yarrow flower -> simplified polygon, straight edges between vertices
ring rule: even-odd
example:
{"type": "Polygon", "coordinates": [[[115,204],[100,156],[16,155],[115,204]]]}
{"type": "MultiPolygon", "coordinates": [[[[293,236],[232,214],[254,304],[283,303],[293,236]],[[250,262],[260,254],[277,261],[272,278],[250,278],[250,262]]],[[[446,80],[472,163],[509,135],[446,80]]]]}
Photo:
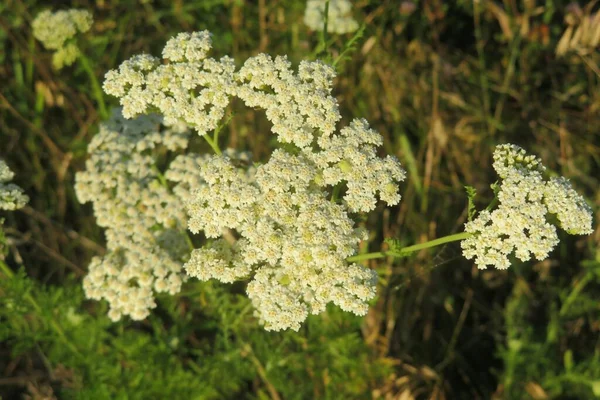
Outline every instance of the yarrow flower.
{"type": "Polygon", "coordinates": [[[10,211],[22,208],[29,201],[29,197],[24,192],[22,188],[10,182],[14,178],[14,173],[3,160],[0,159],[0,209],[10,211]]]}
{"type": "Polygon", "coordinates": [[[380,134],[369,127],[368,122],[364,119],[358,119],[352,121],[349,127],[341,129],[340,134],[333,136],[323,136],[318,140],[322,151],[308,154],[314,162],[318,165],[321,172],[321,183],[325,185],[335,185],[343,181],[347,182],[347,189],[344,199],[352,212],[368,212],[374,209],[376,204],[375,194],[379,193],[379,198],[389,204],[397,204],[401,198],[398,192],[397,182],[405,179],[406,175],[396,158],[389,155],[383,159],[377,156],[376,149],[384,143],[380,134]]]}
{"type": "MultiPolygon", "coordinates": [[[[358,24],[356,20],[352,18],[352,3],[348,0],[329,0],[327,30],[330,33],[344,34],[358,30],[358,24]]],[[[312,30],[323,31],[325,22],[325,12],[327,0],[307,0],[304,17],[304,23],[312,30]]]]}
{"type": "Polygon", "coordinates": [[[268,54],[260,54],[248,59],[236,75],[237,84],[235,93],[247,106],[265,109],[267,118],[273,123],[272,132],[278,135],[278,140],[283,143],[291,143],[301,148],[308,148],[314,143],[316,131],[322,136],[329,136],[335,132],[335,125],[341,117],[338,110],[337,100],[331,94],[332,82],[336,72],[330,67],[319,61],[314,62],[302,61],[299,66],[297,75],[291,69],[291,65],[286,56],[279,56],[273,59],[268,54]]]}
{"type": "Polygon", "coordinates": [[[509,258],[512,254],[521,261],[527,261],[534,257],[539,260],[547,258],[549,253],[559,242],[555,226],[549,222],[551,216],[556,217],[559,226],[570,234],[588,234],[592,232],[592,211],[583,198],[575,192],[568,180],[562,177],[544,178],[545,168],[537,157],[526,154],[525,150],[515,145],[507,144],[497,146],[494,155],[494,168],[502,180],[497,196],[500,205],[492,212],[484,210],[476,218],[465,225],[465,231],[474,235],[461,242],[464,257],[474,259],[479,268],[485,268],[490,265],[504,270],[510,266],[509,258]]]}
{"type": "Polygon", "coordinates": [[[132,118],[156,109],[163,117],[166,123],[184,122],[202,135],[216,128],[224,115],[224,109],[229,103],[229,98],[237,88],[233,81],[234,63],[232,58],[224,57],[217,61],[206,56],[211,47],[211,34],[207,31],[191,33],[182,33],[168,41],[163,52],[163,58],[172,62],[162,65],[159,59],[149,55],[138,55],[123,63],[118,70],[109,71],[106,75],[104,85],[104,92],[119,97],[125,118],[132,118]]]}
{"type": "Polygon", "coordinates": [[[79,49],[71,40],[78,32],[83,33],[89,30],[93,22],[92,14],[85,10],[72,9],[70,10],[53,12],[49,10],[42,11],[38,14],[32,23],[34,37],[40,41],[47,50],[55,50],[53,57],[53,65],[58,70],[70,65],[79,57],[79,49]]]}
{"type": "MultiPolygon", "coordinates": [[[[155,305],[153,292],[166,292],[173,294],[179,292],[183,277],[181,273],[182,266],[189,253],[185,235],[186,215],[179,205],[183,200],[177,196],[179,183],[172,192],[155,166],[157,155],[162,151],[175,151],[186,147],[189,137],[187,130],[180,125],[160,128],[161,118],[155,115],[144,116],[135,120],[125,120],[120,114],[120,110],[116,110],[110,120],[100,126],[100,131],[91,142],[88,149],[90,157],[86,163],[86,170],[77,174],[75,189],[80,202],[92,202],[98,224],[106,228],[107,254],[93,259],[89,267],[89,273],[84,280],[84,288],[88,298],[108,300],[110,307],[109,317],[116,321],[126,314],[134,319],[144,319],[155,305]]],[[[188,177],[186,192],[196,180],[188,177]]],[[[192,169],[188,174],[196,173],[192,169]]]]}
{"type": "MultiPolygon", "coordinates": [[[[247,291],[259,319],[268,330],[298,329],[308,315],[321,313],[329,302],[358,315],[367,313],[367,302],[375,296],[376,274],[363,266],[348,263],[345,259],[357,253],[359,241],[367,239],[366,231],[355,226],[354,213],[371,211],[376,207],[377,197],[391,205],[399,203],[398,185],[406,176],[397,158],[376,156],[383,138],[363,120],[356,120],[338,132],[335,125],[341,118],[336,100],[332,95],[334,70],[321,62],[301,62],[296,73],[285,56],[272,57],[262,54],[249,58],[237,72],[232,58],[224,57],[217,61],[208,57],[211,35],[204,31],[188,34],[180,34],[168,41],[163,52],[163,61],[148,55],[135,56],[107,74],[104,86],[105,92],[119,97],[126,119],[156,110],[164,119],[163,124],[183,123],[203,136],[217,128],[231,99],[237,97],[247,106],[264,110],[279,141],[288,145],[285,149],[276,149],[265,164],[253,163],[249,154],[230,150],[210,156],[189,153],[184,143],[164,174],[170,190],[161,193],[162,208],[152,201],[147,204],[144,198],[154,198],[153,194],[144,195],[142,188],[155,189],[156,176],[138,148],[143,135],[132,140],[115,133],[101,141],[108,147],[100,159],[97,145],[91,145],[92,155],[88,171],[99,171],[79,179],[79,191],[81,200],[95,202],[99,224],[127,233],[127,240],[157,248],[150,236],[157,231],[150,222],[159,221],[166,228],[177,230],[185,219],[190,233],[203,233],[207,239],[203,246],[192,250],[183,267],[187,275],[202,280],[217,279],[226,283],[242,279],[249,280],[247,291]],[[140,191],[120,200],[114,182],[115,176],[126,176],[122,184],[140,191]],[[148,239],[141,240],[135,237],[139,231],[149,231],[148,239]],[[127,142],[127,146],[117,151],[111,143],[127,142]],[[116,216],[103,209],[121,210],[126,205],[116,216]],[[142,226],[135,224],[145,217],[149,221],[142,226]],[[335,185],[340,197],[331,197],[335,185]]],[[[111,286],[105,282],[114,276],[98,266],[102,272],[88,282],[88,296],[102,297],[119,306],[118,293],[103,294],[111,286]]],[[[109,262],[124,271],[131,262],[120,247],[109,262]]],[[[148,290],[134,298],[149,299],[148,290]]],[[[118,314],[132,313],[116,308],[118,314]]]]}
{"type": "Polygon", "coordinates": [[[367,310],[366,301],[374,297],[376,277],[374,272],[358,265],[348,265],[345,259],[356,252],[358,243],[366,238],[364,230],[356,229],[344,206],[332,203],[314,181],[317,171],[317,167],[303,156],[295,156],[277,149],[267,164],[259,166],[254,173],[248,173],[242,168],[235,167],[230,160],[215,156],[204,168],[203,177],[209,186],[197,190],[193,199],[188,202],[189,228],[192,232],[204,231],[207,236],[216,237],[226,230],[235,230],[242,238],[232,245],[220,238],[214,245],[193,251],[191,259],[185,266],[189,275],[205,280],[213,278],[228,282],[254,274],[247,291],[267,329],[277,330],[291,328],[297,330],[309,313],[316,314],[324,311],[326,303],[331,302],[358,315],[364,315],[367,310]]]}

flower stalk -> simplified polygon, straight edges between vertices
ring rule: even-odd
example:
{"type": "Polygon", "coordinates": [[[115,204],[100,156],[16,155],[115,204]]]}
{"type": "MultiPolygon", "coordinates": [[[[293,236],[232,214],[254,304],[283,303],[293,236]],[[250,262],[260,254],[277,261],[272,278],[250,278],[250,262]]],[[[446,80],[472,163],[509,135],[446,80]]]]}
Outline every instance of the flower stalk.
{"type": "Polygon", "coordinates": [[[446,236],[423,243],[413,245],[394,250],[377,252],[366,253],[357,255],[347,258],[347,262],[355,262],[373,259],[376,259],[388,257],[393,257],[397,258],[404,257],[416,251],[435,247],[444,244],[465,239],[473,235],[472,234],[465,232],[455,234],[446,236]]]}

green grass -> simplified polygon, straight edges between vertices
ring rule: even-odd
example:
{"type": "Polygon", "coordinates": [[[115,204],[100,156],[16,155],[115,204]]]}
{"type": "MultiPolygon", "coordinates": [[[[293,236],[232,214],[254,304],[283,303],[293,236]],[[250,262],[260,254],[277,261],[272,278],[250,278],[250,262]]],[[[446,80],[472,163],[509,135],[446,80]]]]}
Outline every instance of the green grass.
{"type": "MultiPolygon", "coordinates": [[[[57,73],[51,67],[51,55],[32,36],[30,24],[37,13],[49,6],[47,1],[10,0],[0,6],[0,155],[16,173],[15,181],[32,199],[24,210],[2,214],[7,241],[5,262],[10,273],[0,271],[0,395],[7,400],[50,390],[59,398],[98,399],[198,398],[265,399],[393,399],[600,399],[600,234],[583,237],[561,235],[561,245],[543,262],[516,263],[509,271],[479,270],[461,255],[458,242],[393,261],[373,260],[368,263],[382,279],[369,315],[361,319],[332,308],[320,316],[311,317],[299,332],[267,333],[256,323],[242,285],[189,282],[180,295],[159,297],[157,310],[146,321],[109,323],[106,304],[84,299],[80,283],[91,257],[103,253],[103,231],[96,226],[90,205],[79,205],[73,190],[74,174],[84,168],[87,146],[102,119],[97,92],[86,65],[78,63],[57,73]]],[[[495,180],[490,156],[496,143],[515,143],[540,156],[552,173],[567,176],[598,213],[600,179],[600,93],[597,49],[584,56],[573,53],[559,59],[554,51],[563,32],[566,1],[547,1],[530,10],[524,2],[454,2],[418,1],[414,12],[394,1],[356,1],[354,13],[364,27],[361,37],[328,35],[325,39],[302,24],[303,1],[73,1],[73,6],[93,11],[95,24],[79,43],[97,80],[128,57],[143,52],[158,54],[167,39],[178,32],[207,29],[214,33],[214,57],[228,54],[239,60],[257,53],[287,54],[293,63],[318,56],[337,62],[336,92],[345,122],[363,116],[385,137],[384,152],[397,155],[408,172],[400,205],[386,209],[382,205],[364,221],[371,232],[370,251],[379,251],[384,238],[395,237],[405,246],[460,232],[469,212],[465,184],[477,188],[479,209],[494,196],[488,185],[495,180]]],[[[222,144],[234,144],[264,161],[273,148],[267,119],[252,110],[239,107],[220,135],[222,144]]],[[[107,108],[116,105],[115,99],[104,95],[107,108]]]]}

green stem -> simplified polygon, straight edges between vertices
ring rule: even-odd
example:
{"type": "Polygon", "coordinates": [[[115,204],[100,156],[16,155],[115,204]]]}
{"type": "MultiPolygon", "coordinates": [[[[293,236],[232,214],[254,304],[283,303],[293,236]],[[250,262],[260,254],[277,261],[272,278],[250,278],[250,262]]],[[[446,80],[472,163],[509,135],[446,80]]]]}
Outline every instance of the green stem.
{"type": "Polygon", "coordinates": [[[487,211],[491,211],[498,203],[499,205],[499,201],[496,195],[486,208],[487,211]]]}
{"type": "Polygon", "coordinates": [[[218,141],[219,135],[222,129],[229,124],[235,114],[235,113],[232,112],[223,123],[218,126],[215,130],[213,136],[213,142],[217,144],[218,146],[218,141]]]}
{"type": "Polygon", "coordinates": [[[351,52],[356,50],[356,44],[360,38],[364,35],[364,33],[366,26],[365,24],[362,24],[351,39],[344,45],[344,49],[341,52],[332,63],[332,68],[336,69],[339,62],[343,60],[346,55],[351,52]]]}
{"type": "Polygon", "coordinates": [[[333,203],[335,203],[338,201],[340,192],[341,190],[341,184],[337,184],[339,185],[334,186],[332,192],[330,201],[333,203]]]}
{"type": "Polygon", "coordinates": [[[324,25],[323,30],[321,34],[321,43],[319,43],[323,46],[323,50],[327,47],[326,42],[327,44],[327,33],[329,21],[328,14],[330,4],[329,0],[327,0],[325,4],[324,13],[324,25]]]}
{"type": "Polygon", "coordinates": [[[576,283],[572,291],[568,296],[561,307],[559,311],[559,315],[562,316],[566,315],[569,309],[572,304],[578,297],[580,293],[585,287],[593,278],[593,274],[589,273],[590,274],[585,275],[581,280],[576,283]]]}
{"type": "Polygon", "coordinates": [[[191,251],[195,250],[195,247],[189,235],[187,230],[186,230],[182,233],[184,234],[184,238],[190,250],[191,251]]]}
{"type": "Polygon", "coordinates": [[[349,262],[353,262],[367,260],[372,259],[383,258],[389,255],[392,255],[387,252],[373,252],[371,253],[367,253],[361,254],[347,258],[348,263],[349,262]]]}
{"type": "Polygon", "coordinates": [[[79,60],[83,68],[86,72],[90,80],[92,87],[92,92],[98,104],[100,117],[104,120],[108,118],[109,115],[106,109],[104,101],[103,92],[99,83],[92,68],[88,58],[84,54],[80,52],[79,56],[79,60]]]}
{"type": "Polygon", "coordinates": [[[413,252],[424,249],[438,246],[444,244],[465,239],[471,236],[472,233],[462,232],[459,233],[432,240],[427,242],[405,247],[399,250],[391,251],[376,252],[361,254],[347,258],[347,262],[353,262],[371,259],[384,258],[389,256],[394,257],[403,257],[413,252]]]}
{"type": "MultiPolygon", "coordinates": [[[[324,20],[324,25],[323,29],[319,33],[319,41],[312,55],[313,57],[327,60],[331,54],[328,54],[327,49],[329,48],[327,31],[328,27],[328,20],[329,0],[325,4],[324,12],[323,16],[324,20]]],[[[330,63],[329,59],[327,62],[330,63]]]]}
{"type": "MultiPolygon", "coordinates": [[[[50,322],[52,328],[67,346],[67,347],[77,355],[81,357],[81,354],[73,344],[66,336],[64,332],[58,324],[53,318],[50,322]]],[[[29,292],[24,295],[25,300],[30,303],[37,313],[40,314],[42,313],[42,309],[36,301],[30,294],[29,292]]],[[[7,265],[3,260],[0,260],[0,268],[8,278],[13,279],[15,275],[11,269],[7,265]]]]}
{"type": "Polygon", "coordinates": [[[219,147],[217,142],[212,139],[208,134],[201,135],[207,142],[213,150],[217,155],[222,155],[222,153],[219,147]]]}
{"type": "Polygon", "coordinates": [[[168,183],[165,177],[159,169],[154,163],[151,168],[153,172],[155,172],[157,176],[157,178],[161,184],[161,185],[167,189],[170,189],[168,185],[168,183]]]}

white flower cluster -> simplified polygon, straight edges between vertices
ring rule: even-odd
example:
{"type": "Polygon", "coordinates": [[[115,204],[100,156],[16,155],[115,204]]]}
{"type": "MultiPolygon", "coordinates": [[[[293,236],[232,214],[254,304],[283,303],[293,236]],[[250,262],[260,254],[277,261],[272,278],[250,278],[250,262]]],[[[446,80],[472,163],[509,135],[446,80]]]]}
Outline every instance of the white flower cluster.
{"type": "Polygon", "coordinates": [[[9,169],[8,165],[4,161],[0,159],[0,209],[5,210],[15,210],[21,208],[29,201],[29,197],[25,194],[22,188],[10,182],[14,176],[14,172],[9,169]]]}
{"type": "Polygon", "coordinates": [[[306,148],[312,145],[315,139],[315,131],[324,136],[329,136],[335,132],[335,124],[340,118],[336,99],[331,95],[332,83],[335,73],[332,68],[319,61],[313,62],[302,61],[299,66],[297,75],[291,69],[291,64],[285,56],[278,56],[273,60],[269,55],[260,54],[248,59],[235,77],[238,84],[235,93],[247,106],[265,109],[266,115],[273,125],[272,132],[277,134],[280,142],[287,143],[292,143],[301,148],[306,148]]]}
{"type": "Polygon", "coordinates": [[[340,130],[340,135],[330,136],[322,136],[318,142],[323,151],[308,154],[318,167],[321,172],[318,181],[326,185],[335,185],[342,181],[347,182],[347,191],[344,197],[349,209],[354,212],[368,212],[374,209],[376,204],[375,194],[379,192],[379,197],[388,204],[397,204],[400,200],[397,182],[405,179],[406,175],[395,157],[389,156],[383,159],[376,156],[376,149],[383,144],[381,135],[369,127],[368,123],[365,119],[352,120],[350,127],[345,127],[340,130]]]}
{"type": "Polygon", "coordinates": [[[246,154],[233,152],[207,157],[185,154],[174,159],[165,175],[166,179],[179,184],[171,193],[187,205],[188,229],[193,233],[203,232],[208,239],[206,246],[193,251],[185,267],[187,274],[202,280],[215,279],[226,282],[249,278],[248,293],[262,322],[269,330],[298,329],[308,315],[322,312],[329,301],[360,316],[367,312],[367,302],[375,296],[376,274],[368,269],[345,260],[356,252],[360,241],[366,239],[366,232],[355,227],[350,212],[367,212],[375,209],[377,197],[389,204],[397,204],[400,199],[398,184],[406,174],[395,157],[380,158],[375,154],[383,139],[362,120],[356,120],[336,134],[336,124],[340,119],[337,102],[331,93],[335,74],[332,68],[320,62],[302,62],[295,73],[286,57],[272,58],[265,53],[249,58],[237,72],[229,56],[217,61],[206,56],[210,48],[210,33],[204,32],[179,35],[168,42],[163,52],[166,64],[149,55],[135,56],[107,74],[104,86],[106,92],[119,97],[126,117],[157,110],[169,123],[182,122],[204,135],[217,127],[231,98],[238,97],[249,107],[264,109],[280,142],[294,145],[295,150],[276,149],[266,164],[254,165],[246,154]],[[340,199],[332,198],[330,193],[336,185],[341,192],[340,199]]]}
{"type": "Polygon", "coordinates": [[[53,12],[49,10],[45,10],[38,14],[32,23],[34,37],[43,43],[45,48],[51,50],[55,50],[53,57],[53,65],[58,70],[70,65],[76,60],[79,55],[79,50],[75,43],[70,40],[79,32],[87,32],[90,28],[93,22],[92,14],[85,10],[72,9],[70,10],[53,12]]]}
{"type": "Polygon", "coordinates": [[[592,211],[583,198],[575,192],[568,180],[562,177],[547,179],[543,175],[545,168],[535,156],[529,155],[521,148],[515,145],[507,144],[498,146],[494,153],[494,168],[502,180],[498,195],[499,207],[491,212],[483,210],[476,219],[465,224],[465,231],[474,235],[461,242],[464,257],[474,259],[479,268],[486,268],[488,264],[504,270],[510,266],[509,256],[513,253],[520,261],[527,261],[533,256],[540,261],[547,258],[549,253],[559,242],[555,226],[548,221],[549,214],[554,215],[562,228],[571,234],[588,234],[592,232],[592,211]]]}
{"type": "Polygon", "coordinates": [[[140,114],[156,111],[163,116],[166,123],[173,123],[177,121],[183,121],[202,135],[216,128],[224,115],[224,109],[229,103],[229,98],[236,86],[233,81],[234,63],[232,58],[224,57],[219,61],[205,57],[211,46],[210,32],[204,31],[190,34],[182,33],[168,42],[163,51],[163,58],[172,61],[168,64],[161,64],[159,59],[149,55],[138,55],[121,64],[118,70],[109,71],[106,75],[104,85],[105,92],[120,98],[124,117],[132,118],[140,114]]]}
{"type": "Polygon", "coordinates": [[[363,316],[367,310],[366,302],[375,295],[376,276],[373,271],[357,265],[348,265],[345,259],[355,253],[359,242],[367,238],[364,231],[356,229],[344,206],[332,202],[314,181],[319,169],[303,155],[296,156],[276,149],[268,163],[258,166],[255,171],[236,166],[226,157],[214,157],[203,167],[202,176],[208,185],[196,191],[192,200],[188,203],[189,229],[193,232],[204,231],[208,237],[219,238],[225,230],[235,231],[241,238],[234,243],[229,243],[224,239],[217,239],[212,245],[193,251],[191,259],[185,266],[187,273],[203,280],[214,278],[227,282],[246,277],[254,270],[254,276],[247,289],[260,318],[269,330],[298,329],[309,313],[319,314],[330,301],[347,311],[363,316]]]}
{"type": "MultiPolygon", "coordinates": [[[[173,180],[176,184],[172,192],[157,166],[159,155],[168,150],[173,151],[187,147],[189,135],[182,126],[173,126],[163,129],[158,128],[162,119],[156,116],[144,116],[134,120],[125,120],[118,109],[109,121],[100,126],[100,131],[91,142],[88,149],[90,156],[86,164],[86,170],[76,175],[76,193],[81,202],[92,202],[98,224],[106,229],[107,255],[93,259],[89,267],[89,273],[84,280],[84,288],[88,298],[108,300],[110,307],[109,317],[116,321],[124,314],[138,320],[145,318],[151,308],[155,307],[154,292],[178,293],[182,282],[181,268],[190,251],[185,234],[186,215],[180,204],[185,200],[177,195],[182,191],[186,193],[199,181],[193,177],[197,170],[186,171],[186,178],[175,175],[173,180]]],[[[179,169],[180,162],[174,166],[179,169]]],[[[167,170],[166,177],[171,176],[167,170]]]]}
{"type": "MultiPolygon", "coordinates": [[[[352,18],[352,3],[348,0],[329,0],[327,32],[333,33],[344,34],[358,30],[358,22],[352,18]]],[[[307,0],[304,17],[304,23],[313,30],[320,31],[324,30],[325,18],[325,11],[327,0],[307,0]]]]}

